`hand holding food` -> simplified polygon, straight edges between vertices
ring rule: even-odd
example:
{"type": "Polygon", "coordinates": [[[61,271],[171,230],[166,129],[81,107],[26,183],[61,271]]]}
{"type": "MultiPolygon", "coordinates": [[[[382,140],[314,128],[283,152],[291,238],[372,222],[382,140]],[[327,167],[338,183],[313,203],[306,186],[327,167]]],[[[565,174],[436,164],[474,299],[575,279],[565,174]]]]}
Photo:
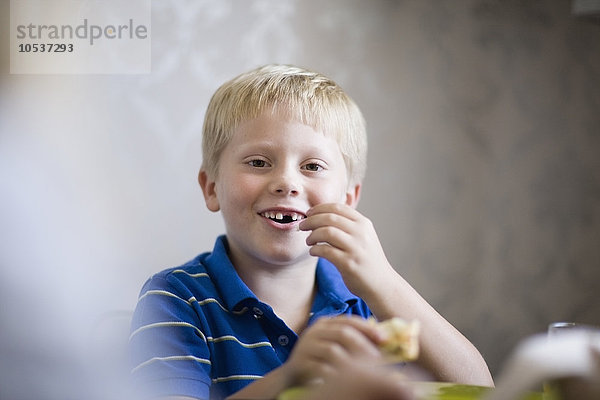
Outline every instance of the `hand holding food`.
{"type": "Polygon", "coordinates": [[[371,320],[377,327],[385,332],[386,339],[378,345],[389,361],[395,362],[412,361],[417,360],[419,353],[419,341],[420,325],[418,321],[414,321],[408,322],[400,318],[395,317],[381,322],[377,322],[373,319],[371,320]]]}

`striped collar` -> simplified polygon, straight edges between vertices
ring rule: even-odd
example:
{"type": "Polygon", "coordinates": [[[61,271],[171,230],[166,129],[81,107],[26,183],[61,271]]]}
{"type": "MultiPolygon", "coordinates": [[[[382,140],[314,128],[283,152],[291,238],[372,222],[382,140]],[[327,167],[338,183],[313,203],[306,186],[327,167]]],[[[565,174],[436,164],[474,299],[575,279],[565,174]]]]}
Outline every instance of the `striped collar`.
{"type": "Polygon", "coordinates": [[[212,253],[205,259],[205,266],[207,271],[215,285],[224,303],[223,305],[231,312],[239,311],[245,306],[259,302],[256,296],[241,279],[230,260],[227,253],[228,249],[227,237],[222,235],[217,238],[212,253]]]}
{"type": "MultiPolygon", "coordinates": [[[[227,253],[228,247],[226,235],[222,235],[217,238],[212,253],[205,259],[205,267],[220,294],[226,308],[232,312],[239,311],[245,307],[249,307],[259,302],[256,296],[240,278],[230,260],[227,253]]],[[[345,285],[341,276],[335,266],[325,259],[318,259],[316,271],[317,293],[312,310],[314,314],[330,313],[332,305],[336,312],[342,312],[360,299],[350,292],[345,285]]]]}

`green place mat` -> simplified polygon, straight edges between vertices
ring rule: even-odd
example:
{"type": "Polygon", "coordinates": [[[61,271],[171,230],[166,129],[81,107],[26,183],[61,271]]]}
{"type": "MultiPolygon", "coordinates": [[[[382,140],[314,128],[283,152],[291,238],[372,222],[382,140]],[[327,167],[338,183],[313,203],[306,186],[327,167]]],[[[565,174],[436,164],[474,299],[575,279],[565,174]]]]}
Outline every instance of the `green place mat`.
{"type": "MultiPolygon", "coordinates": [[[[414,382],[410,384],[414,387],[416,399],[421,400],[479,400],[484,399],[485,395],[494,390],[493,388],[487,387],[448,383],[434,382],[414,382]]],[[[540,392],[531,392],[523,395],[522,400],[542,400],[544,395],[540,392]]]]}
{"type": "MultiPolygon", "coordinates": [[[[414,390],[417,400],[482,400],[486,394],[494,389],[487,387],[467,385],[436,382],[407,382],[408,386],[412,386],[414,390]]],[[[278,396],[277,400],[302,400],[307,391],[302,388],[292,388],[285,391],[278,396]]],[[[532,392],[525,395],[521,400],[543,400],[543,393],[532,392]]]]}

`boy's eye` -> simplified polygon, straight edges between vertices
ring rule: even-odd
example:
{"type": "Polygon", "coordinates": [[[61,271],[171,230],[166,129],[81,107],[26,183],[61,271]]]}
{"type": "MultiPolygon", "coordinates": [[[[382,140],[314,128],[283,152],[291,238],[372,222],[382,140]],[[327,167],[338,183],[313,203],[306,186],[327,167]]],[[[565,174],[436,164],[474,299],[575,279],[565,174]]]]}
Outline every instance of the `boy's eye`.
{"type": "Polygon", "coordinates": [[[323,168],[322,166],[316,163],[309,163],[304,166],[304,168],[308,171],[313,172],[317,172],[322,170],[323,168]]]}
{"type": "Polygon", "coordinates": [[[264,160],[258,159],[253,160],[249,161],[249,165],[253,167],[262,168],[266,167],[268,165],[266,161],[264,160]]]}

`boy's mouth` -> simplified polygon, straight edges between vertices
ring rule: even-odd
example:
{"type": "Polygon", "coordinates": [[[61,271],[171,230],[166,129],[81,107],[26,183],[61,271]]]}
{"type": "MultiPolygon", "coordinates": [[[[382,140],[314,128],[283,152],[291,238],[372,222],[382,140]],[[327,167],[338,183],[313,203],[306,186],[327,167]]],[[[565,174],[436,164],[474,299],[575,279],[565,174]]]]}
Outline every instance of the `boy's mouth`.
{"type": "Polygon", "coordinates": [[[283,224],[287,224],[304,219],[306,216],[301,213],[290,211],[267,211],[259,213],[260,215],[273,221],[277,223],[283,224]]]}

